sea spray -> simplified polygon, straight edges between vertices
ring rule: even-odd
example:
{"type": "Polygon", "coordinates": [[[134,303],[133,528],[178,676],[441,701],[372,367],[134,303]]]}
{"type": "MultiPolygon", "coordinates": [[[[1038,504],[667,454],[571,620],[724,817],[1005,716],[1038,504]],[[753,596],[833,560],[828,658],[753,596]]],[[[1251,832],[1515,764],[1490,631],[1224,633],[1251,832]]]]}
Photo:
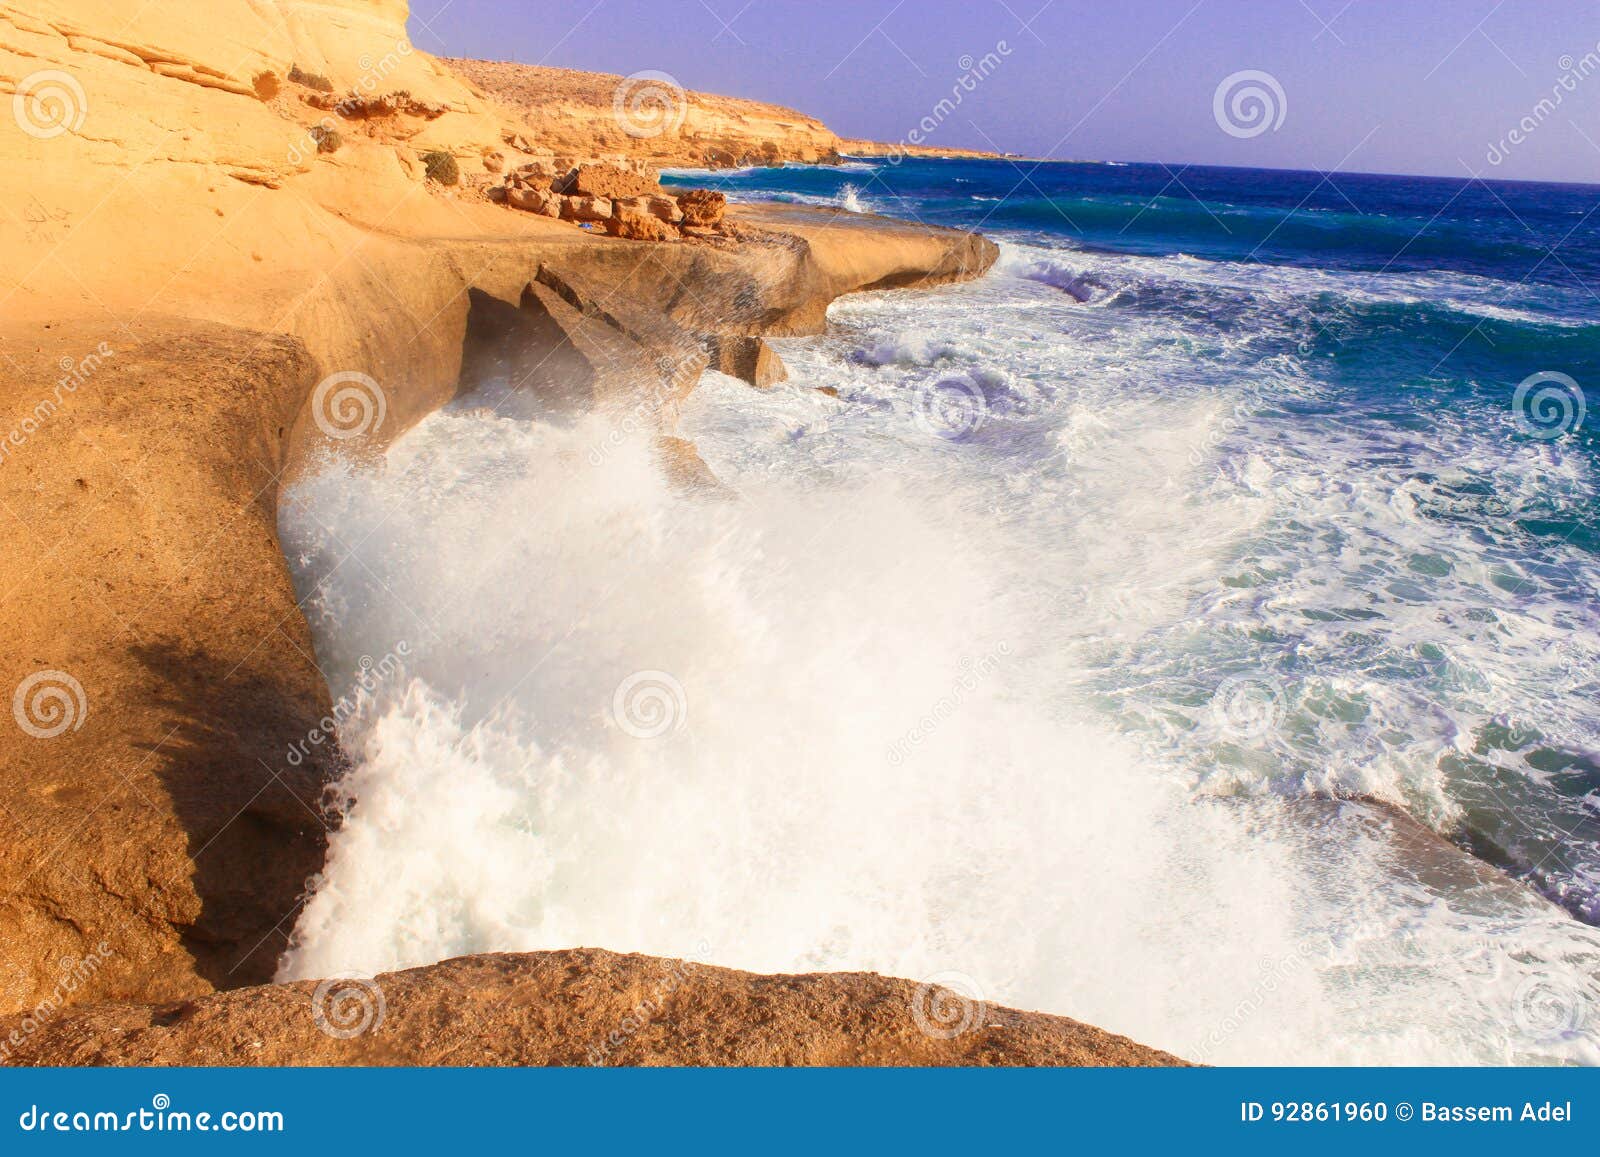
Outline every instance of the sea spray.
{"type": "MultiPolygon", "coordinates": [[[[1205,1044],[1215,1059],[1441,1059],[1504,1046],[1479,1040],[1486,1010],[1440,1009],[1426,1028],[1392,1041],[1353,1017],[1371,993],[1334,989],[1316,965],[1296,970],[1263,994],[1255,961],[1301,954],[1308,929],[1338,922],[1328,895],[1384,887],[1380,848],[1327,858],[1270,807],[1202,804],[1112,730],[1071,710],[998,559],[1001,531],[955,496],[914,491],[890,479],[846,490],[749,487],[740,503],[702,503],[671,492],[640,438],[593,468],[581,450],[602,435],[603,418],[566,430],[481,414],[437,414],[395,445],[382,472],[336,471],[304,482],[289,507],[303,582],[335,619],[318,632],[331,670],[354,669],[340,657],[406,630],[416,638],[405,688],[384,686],[345,737],[356,764],[342,787],[350,809],[281,971],[285,978],[392,969],[467,952],[593,945],[674,956],[697,938],[716,945],[715,963],[762,971],[869,969],[916,979],[955,969],[975,978],[991,1000],[1069,1013],[1183,1053],[1205,1044]],[[616,726],[609,706],[620,683],[647,668],[672,672],[684,689],[684,726],[643,740],[616,726]],[[902,761],[884,754],[944,698],[975,655],[998,654],[1009,651],[902,761]],[[1253,1010],[1216,1043],[1218,1017],[1242,1006],[1253,1010]]],[[[1394,932],[1382,911],[1351,927],[1344,954],[1394,932]]],[[[1417,970],[1449,965],[1420,952],[1417,970]]]]}
{"type": "MultiPolygon", "coordinates": [[[[1284,248],[1342,229],[1335,204],[1273,229],[1306,190],[1262,210],[1190,203],[1141,212],[1168,174],[1137,198],[1010,199],[992,224],[1023,223],[994,275],[971,286],[841,300],[826,337],[781,343],[791,382],[762,393],[710,374],[685,409],[683,431],[741,500],[710,504],[677,495],[660,478],[645,433],[602,417],[567,428],[481,408],[434,415],[395,445],[380,470],[308,477],[286,500],[282,523],[327,671],[412,639],[407,682],[391,681],[340,732],[355,762],[343,786],[348,813],[283,966],[287,977],[376,970],[469,951],[590,945],[675,956],[703,937],[715,963],[756,969],[871,968],[921,981],[960,973],[988,1002],[1062,1011],[1194,1058],[1222,1063],[1593,1062],[1600,1003],[1600,935],[1539,896],[1535,886],[1579,913],[1593,898],[1600,843],[1584,797],[1598,742],[1591,708],[1599,664],[1589,431],[1535,440],[1518,423],[1512,388],[1537,370],[1600,381],[1587,295],[1562,282],[1512,283],[1523,233],[1452,219],[1392,262],[1384,247],[1417,231],[1398,215],[1287,263],[1220,259],[1268,234],[1284,248]],[[984,420],[952,439],[917,421],[925,392],[952,377],[979,384],[984,420]],[[1037,236],[1067,217],[1125,253],[1037,236]],[[1427,828],[1499,858],[1519,879],[1477,863],[1427,828]]],[[[1005,166],[963,166],[962,197],[919,201],[918,216],[984,213],[1016,180],[1005,166]]],[[[799,171],[739,175],[734,185],[781,181],[835,205],[844,177],[799,171]]],[[[1042,187],[1144,180],[1134,169],[1040,169],[1042,187]]]]}

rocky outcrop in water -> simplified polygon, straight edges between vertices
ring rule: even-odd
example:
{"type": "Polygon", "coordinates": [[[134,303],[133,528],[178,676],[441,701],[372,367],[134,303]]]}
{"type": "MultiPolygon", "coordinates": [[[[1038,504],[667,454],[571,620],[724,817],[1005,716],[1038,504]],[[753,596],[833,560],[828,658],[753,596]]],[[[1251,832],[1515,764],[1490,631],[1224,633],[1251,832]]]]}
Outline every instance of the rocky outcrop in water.
{"type": "Polygon", "coordinates": [[[788,372],[781,359],[766,341],[756,336],[711,336],[707,341],[711,368],[760,388],[766,388],[787,380],[788,372]]]}

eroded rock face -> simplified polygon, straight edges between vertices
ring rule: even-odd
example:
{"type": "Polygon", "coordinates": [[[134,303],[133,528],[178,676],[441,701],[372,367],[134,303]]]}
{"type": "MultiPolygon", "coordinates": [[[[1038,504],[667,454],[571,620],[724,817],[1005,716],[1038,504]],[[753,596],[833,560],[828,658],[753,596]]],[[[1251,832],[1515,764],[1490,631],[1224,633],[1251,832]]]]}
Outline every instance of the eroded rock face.
{"type": "Polygon", "coordinates": [[[656,216],[628,208],[619,208],[606,223],[607,232],[613,236],[628,240],[664,242],[679,239],[678,231],[656,216]]]}
{"type": "Polygon", "coordinates": [[[78,367],[49,418],[0,468],[0,500],[28,514],[38,546],[0,553],[0,580],[6,591],[0,681],[8,691],[42,671],[53,672],[36,685],[61,691],[62,725],[22,730],[6,712],[0,732],[0,1009],[20,1010],[86,999],[176,998],[270,978],[282,943],[270,931],[289,913],[322,860],[321,786],[340,769],[336,744],[309,746],[291,762],[286,756],[331,711],[326,682],[309,657],[310,634],[299,614],[276,539],[277,482],[303,400],[322,375],[302,344],[285,336],[192,321],[111,332],[91,320],[58,324],[19,345],[15,329],[0,330],[0,347],[12,352],[0,376],[0,406],[14,413],[71,359],[78,367]],[[263,645],[281,630],[289,647],[263,645]]]}
{"type": "Polygon", "coordinates": [[[353,91],[341,96],[325,93],[317,93],[306,98],[306,103],[319,110],[330,111],[350,120],[370,120],[406,115],[429,120],[437,119],[449,110],[443,103],[420,100],[403,90],[372,95],[353,91]]]}
{"type": "Polygon", "coordinates": [[[507,179],[508,186],[518,186],[550,190],[558,174],[554,164],[548,161],[537,160],[521,164],[507,179]]]}
{"type": "Polygon", "coordinates": [[[609,200],[589,195],[572,195],[560,197],[560,217],[565,220],[583,222],[605,222],[612,217],[614,210],[613,204],[609,200]]]}
{"type": "Polygon", "coordinates": [[[450,60],[445,63],[522,117],[529,127],[528,140],[586,157],[616,153],[655,164],[717,168],[764,164],[837,162],[839,139],[824,123],[799,111],[745,99],[682,90],[669,83],[602,74],[487,61],[450,60]]]}
{"type": "Polygon", "coordinates": [[[677,203],[673,198],[666,196],[650,196],[643,199],[643,211],[669,224],[675,225],[683,221],[683,214],[677,203]]]}
{"type": "Polygon", "coordinates": [[[779,356],[762,338],[754,336],[714,336],[708,339],[707,347],[710,358],[710,368],[740,379],[760,388],[766,388],[788,379],[787,370],[779,356]]]}
{"type": "Polygon", "coordinates": [[[686,225],[703,228],[714,228],[722,222],[726,209],[726,196],[720,192],[698,188],[678,195],[677,202],[686,225]]]}
{"type": "Polygon", "coordinates": [[[533,188],[516,185],[507,185],[505,192],[506,202],[516,208],[548,217],[556,218],[561,216],[563,199],[548,189],[533,188]]]}
{"type": "Polygon", "coordinates": [[[605,163],[581,164],[559,181],[556,188],[563,194],[588,196],[607,200],[656,195],[660,193],[659,183],[654,179],[633,169],[605,163]]]}
{"type": "Polygon", "coordinates": [[[863,973],[762,976],[697,963],[589,950],[473,956],[360,981],[303,982],[245,989],[163,1006],[101,1005],[67,1013],[25,1032],[21,1017],[0,1021],[0,1047],[19,1065],[454,1065],[458,1066],[627,1065],[749,1066],[930,1065],[1172,1066],[1185,1063],[1168,1054],[1066,1018],[997,1007],[945,989],[863,973]]]}

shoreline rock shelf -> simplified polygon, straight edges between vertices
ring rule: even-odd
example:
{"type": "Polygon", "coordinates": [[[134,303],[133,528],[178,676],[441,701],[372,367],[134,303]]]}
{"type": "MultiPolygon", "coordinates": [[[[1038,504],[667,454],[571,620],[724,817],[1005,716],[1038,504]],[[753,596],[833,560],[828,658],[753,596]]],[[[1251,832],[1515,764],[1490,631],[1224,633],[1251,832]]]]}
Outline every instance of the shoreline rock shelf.
{"type": "MultiPolygon", "coordinates": [[[[579,949],[525,954],[485,954],[360,980],[296,983],[243,989],[164,1006],[101,1005],[67,1012],[26,1037],[10,1058],[13,1064],[201,1066],[423,1065],[488,1066],[596,1065],[749,1066],[922,1065],[1005,1066],[1182,1066],[1183,1060],[1065,1017],[1001,1008],[950,989],[863,973],[759,975],[688,961],[579,949]]],[[[0,1040],[20,1028],[20,1019],[0,1020],[0,1040]]]]}

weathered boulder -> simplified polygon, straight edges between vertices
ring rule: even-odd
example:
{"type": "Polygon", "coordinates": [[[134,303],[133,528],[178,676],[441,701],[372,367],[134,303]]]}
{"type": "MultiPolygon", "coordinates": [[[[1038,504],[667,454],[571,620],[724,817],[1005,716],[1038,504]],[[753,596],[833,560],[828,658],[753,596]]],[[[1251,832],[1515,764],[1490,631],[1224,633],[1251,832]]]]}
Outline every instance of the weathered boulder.
{"type": "Polygon", "coordinates": [[[613,203],[614,215],[624,211],[654,217],[668,224],[676,225],[683,220],[683,215],[673,198],[666,196],[636,196],[616,199],[613,203]]]}
{"type": "Polygon", "coordinates": [[[736,497],[736,493],[725,485],[706,464],[692,441],[674,435],[658,435],[655,440],[656,457],[667,479],[676,491],[687,494],[731,499],[736,497]]]}
{"type": "Polygon", "coordinates": [[[652,241],[673,241],[679,239],[679,233],[674,227],[655,216],[626,208],[618,209],[605,223],[607,232],[613,236],[629,240],[652,241]]]}
{"type": "Polygon", "coordinates": [[[613,199],[660,194],[659,182],[632,169],[606,163],[580,164],[565,176],[557,185],[558,191],[568,195],[585,195],[609,200],[613,199]]]}
{"type": "Polygon", "coordinates": [[[540,392],[577,399],[580,408],[632,403],[635,418],[670,413],[694,387],[709,359],[697,335],[653,307],[665,287],[646,278],[634,284],[635,293],[619,292],[617,284],[576,267],[540,264],[534,281],[523,290],[519,312],[496,327],[516,335],[507,345],[474,354],[479,365],[512,369],[514,376],[540,392]]]}
{"type": "Polygon", "coordinates": [[[645,160],[620,154],[610,154],[596,158],[600,163],[607,164],[636,173],[653,183],[659,183],[660,175],[659,169],[645,160]]]}
{"type": "Polygon", "coordinates": [[[676,200],[685,224],[702,228],[711,228],[720,224],[724,217],[727,201],[724,193],[703,189],[696,189],[678,195],[676,200]]]}
{"type": "Polygon", "coordinates": [[[508,177],[508,184],[520,184],[532,188],[551,189],[557,175],[557,170],[553,163],[547,160],[535,160],[517,166],[508,177]]]}
{"type": "Polygon", "coordinates": [[[711,336],[706,339],[706,348],[710,360],[709,368],[740,379],[759,388],[766,388],[788,379],[787,371],[781,359],[765,340],[758,336],[711,336]]]}
{"type": "Polygon", "coordinates": [[[589,195],[567,195],[560,198],[560,217],[565,220],[581,222],[607,222],[613,215],[613,205],[609,200],[589,195]]]}
{"type": "Polygon", "coordinates": [[[549,190],[508,184],[504,191],[504,198],[507,204],[515,208],[549,217],[560,217],[562,207],[562,198],[549,190]]]}
{"type": "MultiPolygon", "coordinates": [[[[562,216],[563,199],[550,189],[554,173],[553,168],[545,162],[534,161],[521,165],[508,174],[503,188],[491,192],[491,196],[517,208],[551,217],[562,216]]],[[[577,220],[584,218],[572,217],[577,220]]]]}
{"type": "Polygon", "coordinates": [[[644,208],[646,212],[669,224],[677,224],[683,221],[684,216],[675,199],[667,196],[651,196],[644,199],[644,208]]]}

